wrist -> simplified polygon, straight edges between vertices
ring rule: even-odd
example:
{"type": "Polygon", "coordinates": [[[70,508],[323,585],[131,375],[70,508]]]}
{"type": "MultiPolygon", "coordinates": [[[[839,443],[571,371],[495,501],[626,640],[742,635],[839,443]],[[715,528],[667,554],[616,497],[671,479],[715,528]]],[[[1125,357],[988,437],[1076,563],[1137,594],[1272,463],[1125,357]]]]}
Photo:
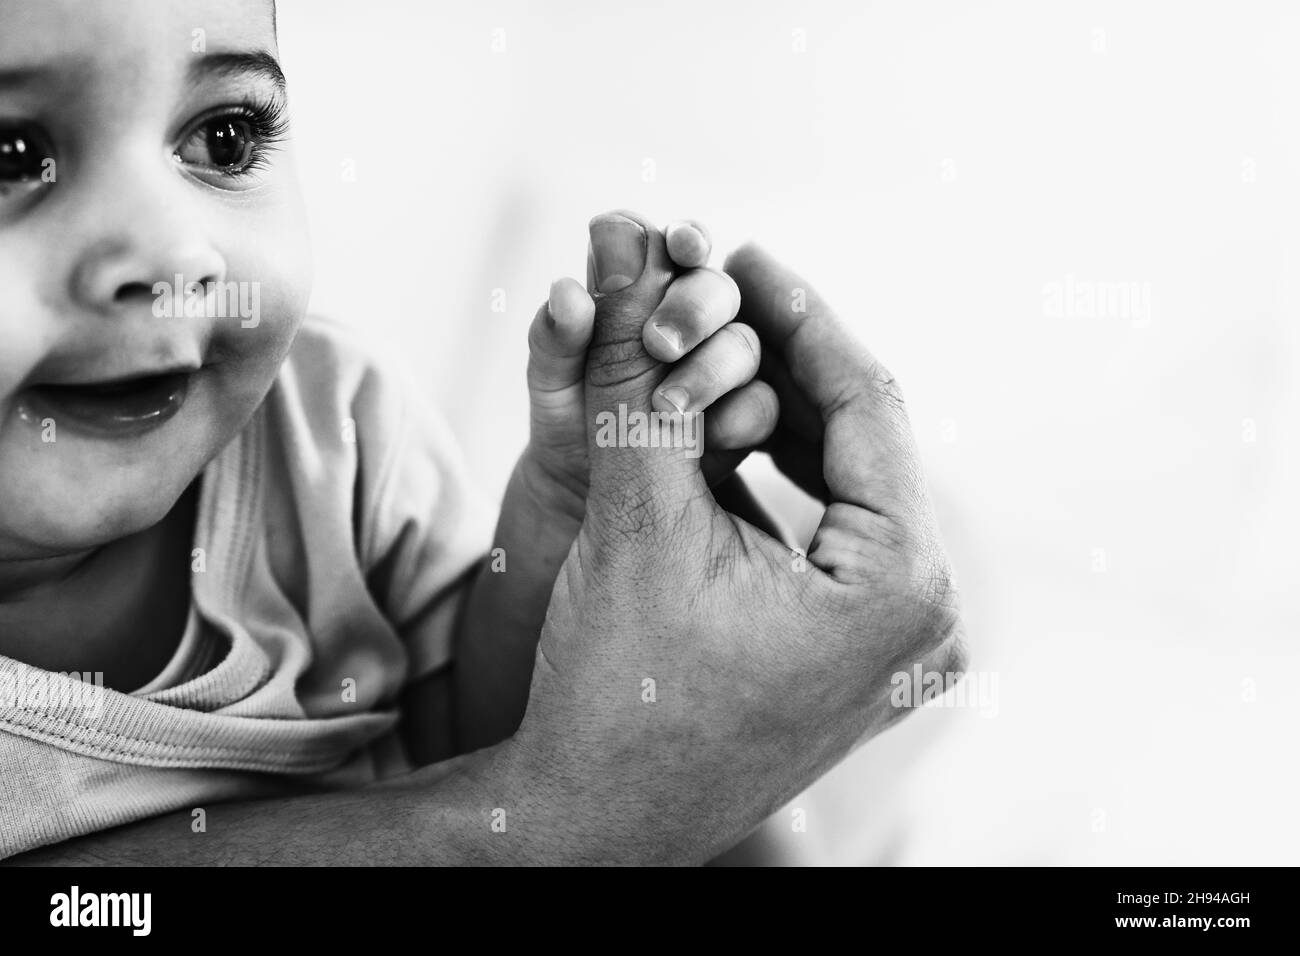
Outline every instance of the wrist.
{"type": "MultiPolygon", "coordinates": [[[[527,858],[551,865],[697,865],[708,861],[735,841],[718,842],[711,826],[699,824],[710,815],[696,812],[698,795],[687,787],[647,785],[647,768],[629,751],[613,753],[572,743],[572,735],[557,733],[528,720],[501,749],[498,756],[504,791],[510,793],[518,812],[506,817],[528,831],[527,858]]],[[[530,699],[530,714],[547,708],[530,699]]]]}
{"type": "Polygon", "coordinates": [[[570,755],[559,752],[550,739],[522,729],[494,749],[490,776],[501,801],[492,807],[499,823],[493,848],[511,861],[562,866],[638,862],[640,856],[629,851],[623,840],[645,824],[630,802],[600,798],[603,783],[589,777],[561,772],[570,755]],[[610,826],[609,808],[619,806],[618,816],[625,817],[616,829],[610,826]]]}
{"type": "Polygon", "coordinates": [[[444,840],[452,834],[437,831],[440,822],[455,823],[443,817],[450,795],[452,804],[468,811],[461,819],[465,826],[455,827],[467,856],[478,865],[576,865],[610,859],[604,846],[604,828],[595,824],[596,817],[587,811],[581,786],[568,784],[550,768],[548,755],[517,733],[495,745],[416,772],[398,785],[406,792],[401,801],[411,812],[400,815],[416,828],[406,836],[413,841],[444,840]]]}

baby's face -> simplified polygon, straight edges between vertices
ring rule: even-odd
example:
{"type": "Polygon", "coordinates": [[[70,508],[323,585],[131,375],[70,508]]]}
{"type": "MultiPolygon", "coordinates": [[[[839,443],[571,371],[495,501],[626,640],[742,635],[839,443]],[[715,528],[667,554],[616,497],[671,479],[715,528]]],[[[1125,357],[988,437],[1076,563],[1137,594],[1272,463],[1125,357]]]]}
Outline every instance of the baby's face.
{"type": "Polygon", "coordinates": [[[238,433],[266,394],[301,322],[310,287],[310,264],[301,199],[283,138],[286,116],[270,0],[0,0],[0,560],[43,558],[80,551],[144,529],[162,518],[208,462],[238,433]]]}

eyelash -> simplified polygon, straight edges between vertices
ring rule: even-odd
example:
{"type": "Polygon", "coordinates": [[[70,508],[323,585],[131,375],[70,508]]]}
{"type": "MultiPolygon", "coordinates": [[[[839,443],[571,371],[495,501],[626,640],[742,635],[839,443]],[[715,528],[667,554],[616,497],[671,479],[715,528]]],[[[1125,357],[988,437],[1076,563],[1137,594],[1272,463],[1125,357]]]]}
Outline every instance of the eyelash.
{"type": "Polygon", "coordinates": [[[190,125],[181,142],[185,142],[197,130],[206,124],[218,119],[237,118],[248,124],[252,140],[248,160],[238,168],[211,167],[211,171],[224,177],[240,178],[267,167],[269,154],[286,139],[289,129],[287,109],[283,103],[267,100],[250,100],[211,111],[190,125]]]}
{"type": "MultiPolygon", "coordinates": [[[[251,98],[211,110],[189,123],[175,149],[176,160],[185,164],[194,174],[211,182],[215,179],[223,180],[233,187],[269,165],[269,156],[287,137],[289,129],[287,105],[280,97],[251,98]],[[223,119],[240,122],[246,129],[248,141],[248,156],[240,165],[228,167],[209,163],[187,162],[180,157],[190,140],[207,125],[223,119]]],[[[0,124],[0,136],[20,137],[36,148],[41,156],[53,158],[57,152],[41,124],[34,122],[13,121],[0,124]]],[[[30,192],[37,175],[33,172],[31,176],[0,180],[0,200],[4,200],[17,191],[30,192]]]]}

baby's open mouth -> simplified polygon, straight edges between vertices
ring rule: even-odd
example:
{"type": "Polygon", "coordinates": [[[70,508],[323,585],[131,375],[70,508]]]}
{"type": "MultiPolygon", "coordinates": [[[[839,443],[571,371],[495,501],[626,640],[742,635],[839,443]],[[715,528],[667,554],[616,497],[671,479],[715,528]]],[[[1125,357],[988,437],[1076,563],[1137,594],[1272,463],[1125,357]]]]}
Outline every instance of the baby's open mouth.
{"type": "Polygon", "coordinates": [[[174,416],[184,404],[193,372],[175,372],[133,377],[111,381],[83,384],[49,384],[32,386],[25,391],[23,398],[28,411],[38,420],[52,419],[57,426],[67,426],[76,431],[107,437],[126,437],[138,435],[160,426],[174,416]]]}

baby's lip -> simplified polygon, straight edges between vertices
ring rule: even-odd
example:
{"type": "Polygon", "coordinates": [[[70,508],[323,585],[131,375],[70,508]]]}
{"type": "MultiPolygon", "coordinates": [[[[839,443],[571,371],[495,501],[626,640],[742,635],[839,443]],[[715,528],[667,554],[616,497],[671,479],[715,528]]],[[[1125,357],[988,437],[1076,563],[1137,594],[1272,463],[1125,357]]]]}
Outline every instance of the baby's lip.
{"type": "Polygon", "coordinates": [[[84,374],[73,376],[55,377],[29,383],[28,388],[75,388],[91,390],[98,389],[108,391],[137,384],[146,380],[172,376],[189,375],[200,370],[198,365],[180,364],[158,368],[97,376],[84,374]]]}
{"type": "Polygon", "coordinates": [[[79,433],[102,438],[122,438],[138,436],[159,427],[178,413],[185,401],[195,369],[182,369],[131,375],[107,380],[40,383],[28,387],[20,395],[20,411],[35,422],[43,423],[48,419],[79,433]]]}

